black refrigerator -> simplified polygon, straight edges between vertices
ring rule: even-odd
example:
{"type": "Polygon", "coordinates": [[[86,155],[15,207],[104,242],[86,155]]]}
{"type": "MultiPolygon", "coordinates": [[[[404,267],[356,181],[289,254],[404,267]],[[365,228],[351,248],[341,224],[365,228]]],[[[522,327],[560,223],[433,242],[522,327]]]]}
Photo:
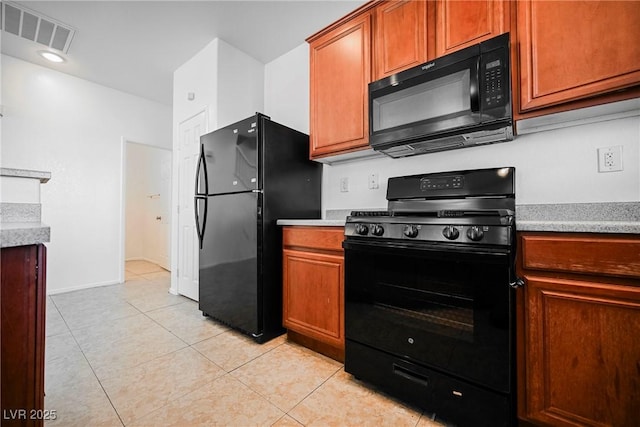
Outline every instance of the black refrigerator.
{"type": "Polygon", "coordinates": [[[285,332],[282,325],[282,232],[276,224],[277,219],[320,218],[322,165],[309,160],[309,136],[272,121],[267,116],[257,113],[256,115],[202,136],[200,155],[197,168],[195,201],[196,225],[200,245],[199,262],[199,308],[203,314],[251,336],[257,342],[262,343],[285,332]]]}

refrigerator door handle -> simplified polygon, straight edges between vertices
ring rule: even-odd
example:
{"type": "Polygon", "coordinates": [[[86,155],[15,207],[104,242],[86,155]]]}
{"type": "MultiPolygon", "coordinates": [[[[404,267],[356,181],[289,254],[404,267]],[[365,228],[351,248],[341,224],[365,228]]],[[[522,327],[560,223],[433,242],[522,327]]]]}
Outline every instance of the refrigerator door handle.
{"type": "Polygon", "coordinates": [[[208,206],[208,197],[195,197],[194,200],[194,206],[195,216],[196,230],[199,242],[200,249],[203,249],[203,245],[204,235],[206,227],[206,223],[208,206]],[[204,209],[202,227],[200,226],[199,211],[199,206],[198,202],[201,200],[204,201],[204,209]]]}
{"type": "Polygon", "coordinates": [[[207,168],[204,151],[204,145],[200,145],[200,153],[197,164],[195,182],[195,195],[209,195],[208,182],[208,173],[207,168]],[[205,188],[204,193],[199,193],[200,187],[200,177],[201,167],[204,174],[204,182],[205,188]]]}

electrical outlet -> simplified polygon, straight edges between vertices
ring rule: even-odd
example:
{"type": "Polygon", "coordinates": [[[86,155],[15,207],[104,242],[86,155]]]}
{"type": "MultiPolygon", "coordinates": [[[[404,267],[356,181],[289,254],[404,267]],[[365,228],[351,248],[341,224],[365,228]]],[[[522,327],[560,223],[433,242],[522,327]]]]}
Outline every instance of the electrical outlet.
{"type": "Polygon", "coordinates": [[[623,170],[622,159],[622,145],[608,147],[598,148],[598,172],[606,172],[621,171],[623,170]]]}
{"type": "Polygon", "coordinates": [[[377,173],[372,173],[369,175],[368,184],[368,188],[371,189],[378,189],[379,187],[379,177],[377,173]]]}
{"type": "Polygon", "coordinates": [[[340,191],[343,192],[348,192],[349,190],[349,181],[348,177],[344,177],[340,178],[340,191]]]}

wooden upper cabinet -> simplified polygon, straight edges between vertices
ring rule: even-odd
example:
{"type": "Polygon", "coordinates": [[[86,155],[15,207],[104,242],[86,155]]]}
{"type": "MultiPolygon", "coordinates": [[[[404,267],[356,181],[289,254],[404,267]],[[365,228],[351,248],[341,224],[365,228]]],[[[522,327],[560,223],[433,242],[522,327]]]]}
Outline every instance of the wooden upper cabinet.
{"type": "Polygon", "coordinates": [[[520,75],[520,111],[528,111],[590,97],[640,84],[640,4],[636,1],[540,1],[522,0],[517,3],[517,28],[519,45],[520,75]]]}
{"type": "Polygon", "coordinates": [[[509,2],[501,0],[482,0],[462,1],[436,0],[436,17],[435,56],[439,57],[470,46],[509,31],[509,2]]]}
{"type": "Polygon", "coordinates": [[[387,1],[380,4],[374,10],[375,17],[374,24],[374,43],[375,49],[374,64],[375,71],[374,81],[426,62],[428,58],[427,39],[427,2],[423,1],[399,0],[401,1],[387,1]]]}
{"type": "Polygon", "coordinates": [[[368,129],[367,86],[371,79],[371,12],[367,11],[309,39],[310,47],[310,127],[311,158],[315,158],[337,153],[353,151],[368,146],[368,129]]]}

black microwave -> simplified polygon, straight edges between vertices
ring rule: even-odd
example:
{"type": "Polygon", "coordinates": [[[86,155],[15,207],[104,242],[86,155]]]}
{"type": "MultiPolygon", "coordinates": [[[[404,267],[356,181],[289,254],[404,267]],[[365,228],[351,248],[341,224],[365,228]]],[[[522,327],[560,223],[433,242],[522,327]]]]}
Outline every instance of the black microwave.
{"type": "Polygon", "coordinates": [[[483,42],[371,83],[368,87],[369,101],[369,142],[372,148],[394,158],[512,140],[514,135],[512,118],[509,33],[506,33],[483,42]]]}

